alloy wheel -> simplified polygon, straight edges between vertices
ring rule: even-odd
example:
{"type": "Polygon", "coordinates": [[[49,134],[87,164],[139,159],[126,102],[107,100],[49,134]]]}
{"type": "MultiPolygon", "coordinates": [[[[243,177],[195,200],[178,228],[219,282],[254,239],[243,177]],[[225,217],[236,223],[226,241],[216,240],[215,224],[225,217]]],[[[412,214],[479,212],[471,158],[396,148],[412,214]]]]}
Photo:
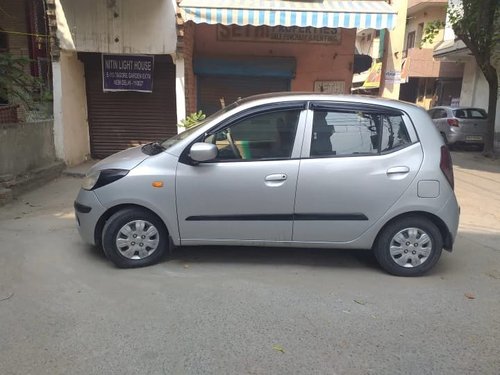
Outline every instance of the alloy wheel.
{"type": "Polygon", "coordinates": [[[397,232],[392,238],[390,242],[390,255],[392,260],[401,267],[410,268],[419,266],[427,261],[433,250],[431,237],[423,230],[419,228],[411,227],[397,232]]]}
{"type": "Polygon", "coordinates": [[[127,223],[119,230],[115,240],[117,249],[118,249],[121,255],[129,259],[136,260],[144,259],[149,256],[157,250],[159,242],[159,233],[156,227],[148,221],[142,220],[135,220],[127,223]]]}

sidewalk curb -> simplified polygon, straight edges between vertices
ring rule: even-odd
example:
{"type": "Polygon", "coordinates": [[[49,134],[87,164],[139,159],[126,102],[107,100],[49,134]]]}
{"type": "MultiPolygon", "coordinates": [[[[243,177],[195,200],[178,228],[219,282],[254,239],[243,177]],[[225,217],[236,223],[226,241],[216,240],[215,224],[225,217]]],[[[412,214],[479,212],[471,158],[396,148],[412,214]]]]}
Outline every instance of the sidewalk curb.
{"type": "Polygon", "coordinates": [[[63,170],[62,175],[72,177],[81,178],[85,177],[87,171],[95,164],[100,160],[95,160],[91,159],[80,164],[72,167],[69,167],[63,170]]]}
{"type": "Polygon", "coordinates": [[[60,176],[66,165],[61,161],[56,161],[48,165],[35,169],[18,176],[13,177],[8,181],[0,182],[0,206],[10,202],[23,193],[48,182],[60,176]]]}

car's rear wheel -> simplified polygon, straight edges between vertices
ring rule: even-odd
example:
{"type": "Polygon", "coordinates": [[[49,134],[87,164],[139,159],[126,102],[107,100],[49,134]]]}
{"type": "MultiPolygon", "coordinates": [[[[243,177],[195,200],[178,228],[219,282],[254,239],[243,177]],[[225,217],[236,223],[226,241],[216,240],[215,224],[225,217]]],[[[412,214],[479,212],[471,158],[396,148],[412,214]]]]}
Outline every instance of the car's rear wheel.
{"type": "Polygon", "coordinates": [[[384,228],[378,238],[374,247],[374,253],[381,267],[389,273],[399,276],[418,276],[422,275],[428,271],[436,264],[440,257],[442,252],[443,242],[441,234],[436,225],[426,218],[418,216],[410,216],[392,222],[384,228]]]}
{"type": "Polygon", "coordinates": [[[104,253],[115,265],[121,268],[127,268],[147,266],[156,263],[167,253],[169,244],[168,238],[168,234],[163,223],[157,216],[146,210],[138,208],[128,208],[117,212],[108,219],[104,227],[102,240],[104,253]]]}

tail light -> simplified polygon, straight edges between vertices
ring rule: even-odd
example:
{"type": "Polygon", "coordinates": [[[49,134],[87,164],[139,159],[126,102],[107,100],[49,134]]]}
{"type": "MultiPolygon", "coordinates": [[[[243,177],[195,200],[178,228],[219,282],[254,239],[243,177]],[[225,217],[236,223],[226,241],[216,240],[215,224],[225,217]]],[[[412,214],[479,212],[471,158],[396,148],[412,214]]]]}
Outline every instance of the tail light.
{"type": "Polygon", "coordinates": [[[453,189],[454,189],[454,181],[453,166],[452,162],[451,155],[447,146],[443,145],[441,149],[440,168],[453,189]]]}
{"type": "Polygon", "coordinates": [[[451,126],[455,127],[459,127],[459,121],[456,119],[447,119],[448,125],[451,126]]]}

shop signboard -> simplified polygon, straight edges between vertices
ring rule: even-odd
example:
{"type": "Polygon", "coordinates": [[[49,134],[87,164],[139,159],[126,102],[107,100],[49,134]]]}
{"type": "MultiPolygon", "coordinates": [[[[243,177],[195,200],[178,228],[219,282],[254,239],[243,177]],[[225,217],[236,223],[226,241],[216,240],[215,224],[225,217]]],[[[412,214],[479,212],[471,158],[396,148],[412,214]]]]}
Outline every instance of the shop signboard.
{"type": "Polygon", "coordinates": [[[318,92],[330,94],[344,94],[345,92],[345,82],[343,81],[315,81],[314,86],[314,92],[318,92]]]}
{"type": "Polygon", "coordinates": [[[401,83],[401,71],[399,71],[389,70],[385,72],[385,83],[397,84],[401,83]]]}
{"type": "Polygon", "coordinates": [[[134,55],[112,54],[102,54],[102,66],[103,88],[103,92],[130,91],[135,91],[152,93],[153,88],[154,56],[148,55],[134,55]]]}
{"type": "Polygon", "coordinates": [[[290,27],[280,26],[271,27],[267,26],[263,26],[257,27],[249,25],[244,26],[232,25],[219,25],[217,27],[217,41],[224,41],[252,42],[307,43],[340,44],[341,40],[341,32],[339,28],[328,28],[300,27],[294,26],[290,27]]]}

